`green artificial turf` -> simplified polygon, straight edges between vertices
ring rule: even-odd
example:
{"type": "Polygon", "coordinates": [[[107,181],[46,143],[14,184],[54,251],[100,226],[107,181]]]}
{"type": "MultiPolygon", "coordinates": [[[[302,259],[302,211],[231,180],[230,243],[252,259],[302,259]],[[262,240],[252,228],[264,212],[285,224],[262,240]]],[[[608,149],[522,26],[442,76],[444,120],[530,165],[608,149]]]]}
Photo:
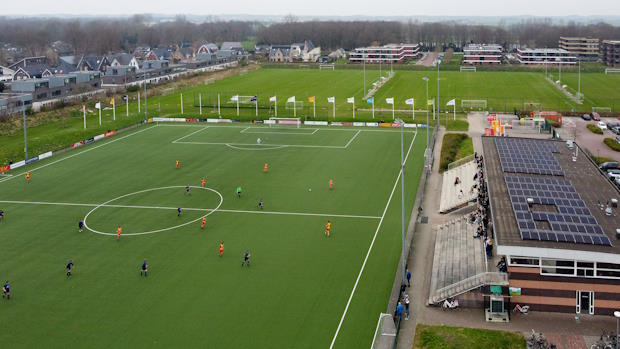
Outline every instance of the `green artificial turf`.
{"type": "MultiPolygon", "coordinates": [[[[91,348],[130,347],[305,348],[330,347],[353,289],[357,285],[334,344],[336,348],[370,347],[379,313],[386,310],[401,249],[399,164],[400,158],[400,132],[388,129],[258,127],[250,124],[223,125],[148,125],[10,172],[14,177],[0,177],[0,207],[6,214],[0,225],[0,280],[11,280],[12,299],[0,299],[0,341],[4,347],[91,348]],[[89,228],[107,235],[77,231],[78,220],[86,216],[89,228]],[[141,277],[138,268],[145,257],[149,262],[149,277],[141,277]],[[76,265],[72,276],[68,279],[63,268],[71,257],[76,265]],[[244,251],[252,252],[251,267],[240,267],[244,251]],[[324,237],[326,220],[332,221],[332,237],[324,237]],[[217,243],[224,240],[225,254],[218,258],[217,243]],[[117,242],[114,232],[120,224],[125,233],[117,242]],[[198,220],[207,213],[207,225],[203,231],[198,220]],[[200,188],[200,178],[206,177],[208,190],[200,188]],[[244,189],[241,199],[234,194],[238,185],[244,189]],[[33,177],[27,184],[23,174],[28,169],[33,177]],[[264,211],[257,208],[258,199],[264,199],[264,211]],[[328,189],[329,179],[334,179],[335,190],[328,189]],[[184,187],[191,184],[191,195],[186,195],[184,187]],[[180,206],[183,214],[177,218],[176,208],[180,206]],[[264,163],[269,163],[269,172],[263,172],[264,163]],[[182,168],[174,168],[178,158],[182,168]]],[[[408,130],[404,137],[406,153],[410,150],[405,169],[406,211],[409,218],[423,166],[425,130],[408,130]]]]}

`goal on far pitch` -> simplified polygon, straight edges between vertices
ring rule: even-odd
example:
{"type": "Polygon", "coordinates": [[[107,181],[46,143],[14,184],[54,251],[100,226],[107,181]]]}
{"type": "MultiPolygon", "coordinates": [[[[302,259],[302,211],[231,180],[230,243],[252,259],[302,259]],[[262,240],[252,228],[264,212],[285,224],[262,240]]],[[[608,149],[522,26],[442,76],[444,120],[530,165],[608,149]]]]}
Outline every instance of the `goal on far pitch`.
{"type": "Polygon", "coordinates": [[[269,120],[272,121],[268,123],[270,128],[271,127],[291,126],[293,127],[300,128],[300,127],[302,123],[301,118],[297,118],[275,117],[270,117],[269,120]]]}
{"type": "Polygon", "coordinates": [[[461,108],[464,110],[469,110],[471,111],[476,110],[480,111],[488,109],[487,108],[487,100],[461,100],[461,108]]]}

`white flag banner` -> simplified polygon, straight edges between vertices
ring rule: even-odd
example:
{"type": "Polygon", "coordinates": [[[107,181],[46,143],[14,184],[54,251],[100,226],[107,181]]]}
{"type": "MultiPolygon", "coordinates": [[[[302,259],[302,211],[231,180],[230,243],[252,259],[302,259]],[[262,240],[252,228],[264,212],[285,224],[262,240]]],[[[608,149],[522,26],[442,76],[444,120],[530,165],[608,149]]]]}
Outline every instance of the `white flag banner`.
{"type": "Polygon", "coordinates": [[[274,97],[270,97],[269,102],[276,102],[276,96],[272,96],[274,97]]]}
{"type": "Polygon", "coordinates": [[[446,105],[447,106],[455,106],[455,99],[451,99],[453,100],[448,101],[446,105]]]}
{"type": "Polygon", "coordinates": [[[389,104],[394,104],[394,98],[386,98],[386,103],[389,104]]]}
{"type": "Polygon", "coordinates": [[[239,100],[239,96],[237,95],[233,96],[232,96],[230,100],[233,101],[237,101],[239,100]]]}
{"type": "Polygon", "coordinates": [[[408,105],[414,105],[414,99],[412,98],[408,99],[404,102],[408,105]]]}
{"type": "Polygon", "coordinates": [[[347,98],[347,103],[349,103],[354,104],[355,102],[354,97],[349,97],[351,98],[347,98]]]}
{"type": "Polygon", "coordinates": [[[335,98],[334,96],[332,97],[328,97],[327,101],[329,102],[327,103],[335,103],[335,98]]]}
{"type": "Polygon", "coordinates": [[[95,104],[95,108],[97,109],[101,109],[101,105],[100,102],[98,102],[95,104]]]}
{"type": "Polygon", "coordinates": [[[287,103],[295,103],[296,99],[295,100],[295,96],[291,96],[293,97],[289,97],[287,100],[287,103]]]}

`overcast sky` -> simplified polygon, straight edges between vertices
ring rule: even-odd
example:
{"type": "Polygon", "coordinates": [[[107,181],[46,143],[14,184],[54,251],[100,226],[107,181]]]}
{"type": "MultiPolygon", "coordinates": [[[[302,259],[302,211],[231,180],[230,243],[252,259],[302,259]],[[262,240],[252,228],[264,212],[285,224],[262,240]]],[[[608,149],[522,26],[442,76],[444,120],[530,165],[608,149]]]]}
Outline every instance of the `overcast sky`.
{"type": "Polygon", "coordinates": [[[81,15],[123,15],[141,13],[168,14],[222,15],[241,14],[266,15],[329,16],[327,15],[344,16],[364,15],[369,16],[422,16],[426,15],[467,16],[475,15],[488,16],[535,15],[541,16],[594,15],[620,15],[620,0],[592,0],[586,1],[564,0],[408,0],[236,0],[175,0],[171,1],[153,0],[117,0],[95,1],[60,0],[20,0],[12,6],[2,6],[2,13],[10,15],[76,14],[81,15]]]}

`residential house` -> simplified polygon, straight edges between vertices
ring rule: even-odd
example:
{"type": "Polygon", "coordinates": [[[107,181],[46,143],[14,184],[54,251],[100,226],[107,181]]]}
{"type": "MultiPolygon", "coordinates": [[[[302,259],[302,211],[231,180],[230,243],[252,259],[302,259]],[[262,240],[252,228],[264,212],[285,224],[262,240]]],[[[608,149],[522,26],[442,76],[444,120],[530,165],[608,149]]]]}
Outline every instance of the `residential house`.
{"type": "Polygon", "coordinates": [[[201,45],[196,52],[196,55],[201,54],[216,54],[218,50],[218,46],[213,43],[207,43],[202,45],[201,45]]]}
{"type": "Polygon", "coordinates": [[[552,48],[526,48],[517,50],[517,58],[520,64],[529,65],[559,64],[570,65],[577,65],[577,57],[571,54],[566,49],[552,48]]]}
{"type": "Polygon", "coordinates": [[[104,73],[109,65],[110,67],[110,62],[106,55],[83,55],[76,65],[78,71],[99,71],[104,73]]]}
{"type": "Polygon", "coordinates": [[[107,69],[106,73],[103,77],[103,84],[110,84],[114,85],[119,84],[125,84],[130,83],[135,81],[140,78],[137,74],[137,67],[133,65],[112,65],[107,69]]]}
{"type": "Polygon", "coordinates": [[[620,40],[603,40],[600,47],[601,52],[600,53],[600,57],[601,63],[609,67],[620,67],[620,40]]]}
{"type": "Polygon", "coordinates": [[[500,65],[502,60],[503,48],[501,45],[493,44],[468,44],[463,48],[464,56],[463,60],[463,64],[476,65],[500,65]]]}
{"type": "Polygon", "coordinates": [[[9,115],[11,114],[20,113],[27,108],[32,104],[32,94],[14,93],[0,93],[0,115],[9,115]]]}
{"type": "Polygon", "coordinates": [[[284,63],[288,63],[292,62],[291,51],[291,45],[272,45],[269,54],[268,58],[270,62],[284,63]]]}
{"type": "Polygon", "coordinates": [[[336,50],[330,53],[329,53],[328,57],[330,61],[336,61],[340,59],[345,59],[346,57],[346,53],[344,49],[342,48],[340,48],[336,50]]]}
{"type": "Polygon", "coordinates": [[[254,48],[254,54],[261,54],[268,55],[270,50],[271,46],[266,44],[256,44],[254,48]]]}
{"type": "Polygon", "coordinates": [[[134,49],[133,56],[140,60],[141,59],[145,59],[146,56],[151,50],[150,46],[144,45],[140,45],[142,46],[139,46],[134,49]]]}
{"type": "Polygon", "coordinates": [[[116,53],[118,54],[113,54],[109,55],[110,65],[111,67],[126,66],[132,66],[136,68],[137,69],[139,69],[139,65],[140,66],[136,57],[130,54],[126,53],[116,53]]]}
{"type": "Polygon", "coordinates": [[[157,48],[155,49],[151,51],[155,56],[154,58],[149,52],[146,57],[147,60],[163,60],[172,61],[172,59],[173,51],[169,48],[157,48]]]}
{"type": "Polygon", "coordinates": [[[571,55],[576,56],[578,60],[585,61],[597,61],[599,57],[599,38],[571,37],[560,37],[559,44],[559,48],[567,50],[571,55]]]}
{"type": "Polygon", "coordinates": [[[316,62],[320,56],[321,51],[319,47],[315,47],[310,40],[306,40],[301,43],[295,43],[291,44],[290,49],[290,55],[294,61],[316,62]]]}
{"type": "Polygon", "coordinates": [[[7,67],[1,66],[0,67],[0,82],[9,82],[13,80],[13,76],[15,72],[15,71],[7,67]]]}
{"type": "Polygon", "coordinates": [[[419,52],[419,44],[413,44],[402,43],[398,44],[390,44],[382,46],[374,46],[357,48],[349,53],[349,63],[361,63],[365,61],[367,63],[404,63],[418,56],[419,52]]]}
{"type": "Polygon", "coordinates": [[[243,58],[241,57],[247,56],[247,53],[240,42],[223,42],[221,47],[220,50],[229,51],[231,51],[234,57],[238,59],[243,58]]]}
{"type": "Polygon", "coordinates": [[[39,78],[48,77],[54,74],[49,70],[50,66],[46,57],[44,56],[38,56],[36,57],[26,57],[11,65],[8,68],[14,71],[13,76],[13,80],[21,80],[35,78],[39,78]]]}
{"type": "Polygon", "coordinates": [[[191,60],[195,58],[194,49],[190,46],[184,46],[182,47],[177,47],[177,49],[173,52],[172,57],[173,61],[178,62],[191,60]]]}
{"type": "Polygon", "coordinates": [[[56,76],[49,76],[45,78],[26,79],[14,81],[11,85],[11,91],[14,93],[26,93],[32,95],[32,101],[36,102],[54,99],[59,99],[76,94],[101,88],[101,72],[97,71],[78,71],[67,74],[60,74],[56,76]]]}

